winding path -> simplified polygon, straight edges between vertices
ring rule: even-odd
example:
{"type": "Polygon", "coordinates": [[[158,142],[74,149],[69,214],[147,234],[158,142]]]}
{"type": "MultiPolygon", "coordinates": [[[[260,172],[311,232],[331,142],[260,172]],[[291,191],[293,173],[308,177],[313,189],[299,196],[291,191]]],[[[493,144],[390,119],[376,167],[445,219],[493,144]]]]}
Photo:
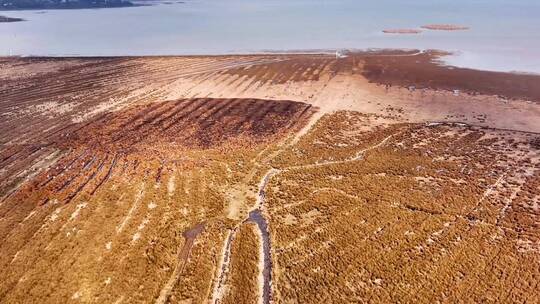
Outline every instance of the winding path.
{"type": "Polygon", "coordinates": [[[298,169],[303,169],[329,165],[345,163],[360,160],[366,152],[382,146],[398,133],[388,136],[378,143],[359,151],[353,156],[347,159],[338,161],[327,161],[319,163],[287,167],[283,169],[270,168],[262,178],[259,184],[256,204],[255,209],[250,212],[248,220],[257,224],[258,230],[262,239],[263,265],[262,273],[263,281],[262,304],[270,304],[272,301],[272,270],[271,241],[270,235],[268,227],[268,223],[262,211],[266,196],[266,188],[273,177],[283,172],[298,169]]]}
{"type": "Polygon", "coordinates": [[[270,232],[268,226],[268,222],[262,211],[263,209],[266,197],[266,189],[269,183],[274,176],[287,171],[299,169],[306,169],[323,166],[350,162],[362,159],[366,152],[375,149],[384,145],[394,136],[401,132],[397,132],[388,136],[378,143],[374,145],[361,150],[351,157],[343,160],[332,161],[287,167],[282,169],[270,168],[261,179],[258,186],[256,204],[250,212],[248,217],[231,231],[224,246],[222,262],[216,277],[214,290],[212,296],[211,303],[217,304],[221,302],[228,275],[230,271],[229,267],[231,252],[231,244],[239,227],[246,222],[252,222],[256,224],[261,238],[262,254],[262,267],[261,271],[263,280],[262,285],[262,293],[259,303],[266,304],[272,303],[272,256],[270,232]]]}
{"type": "Polygon", "coordinates": [[[192,249],[194,242],[196,238],[200,233],[204,231],[204,225],[205,224],[201,223],[196,225],[192,228],[183,233],[184,239],[185,237],[185,242],[178,256],[178,261],[173,272],[165,285],[162,289],[158,298],[155,303],[158,304],[163,304],[167,303],[167,301],[173,289],[176,285],[184,269],[192,249]]]}
{"type": "Polygon", "coordinates": [[[220,262],[221,266],[218,273],[215,285],[212,296],[211,303],[217,304],[221,302],[221,299],[223,295],[224,291],[225,284],[227,280],[229,272],[229,268],[231,252],[232,241],[233,241],[237,230],[239,226],[237,226],[230,232],[227,238],[224,248],[223,252],[222,261],[220,262]]]}

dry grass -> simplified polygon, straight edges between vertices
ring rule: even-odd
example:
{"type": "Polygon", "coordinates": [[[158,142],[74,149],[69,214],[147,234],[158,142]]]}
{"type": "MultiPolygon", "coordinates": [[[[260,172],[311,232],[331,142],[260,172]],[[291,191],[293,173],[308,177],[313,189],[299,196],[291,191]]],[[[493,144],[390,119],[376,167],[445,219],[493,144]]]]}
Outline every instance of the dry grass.
{"type": "Polygon", "coordinates": [[[209,298],[226,231],[246,217],[248,209],[254,202],[247,194],[235,203],[240,204],[239,215],[234,221],[229,218],[230,198],[227,191],[232,188],[247,189],[246,179],[255,168],[258,155],[289,132],[300,127],[311,114],[310,107],[304,104],[284,101],[234,100],[214,100],[206,99],[159,103],[131,108],[68,127],[72,130],[51,137],[49,145],[63,151],[61,158],[47,170],[42,170],[5,199],[0,206],[1,269],[0,296],[1,302],[16,303],[30,299],[41,302],[51,302],[77,300],[85,302],[150,302],[157,299],[167,282],[173,282],[167,298],[172,302],[188,300],[197,303],[209,298]],[[183,251],[187,240],[182,233],[199,223],[205,223],[205,230],[194,241],[188,252],[183,251]],[[177,279],[174,269],[182,269],[177,279]]]}
{"type": "Polygon", "coordinates": [[[260,241],[256,231],[257,227],[254,223],[246,223],[240,227],[232,244],[230,270],[228,285],[228,290],[223,298],[223,304],[246,303],[256,303],[261,295],[256,291],[260,289],[258,280],[259,272],[259,255],[260,241]]]}
{"type": "MultiPolygon", "coordinates": [[[[530,198],[538,196],[540,150],[533,147],[535,135],[448,125],[432,126],[408,125],[396,130],[395,126],[375,130],[363,145],[375,145],[381,133],[394,132],[393,138],[384,145],[366,152],[360,160],[316,166],[297,167],[296,160],[281,165],[295,168],[274,177],[269,187],[268,202],[275,256],[275,287],[278,303],[372,302],[455,302],[466,298],[476,302],[490,301],[535,302],[540,268],[524,265],[538,265],[540,253],[530,245],[526,251],[524,244],[537,244],[536,213],[521,200],[509,201],[515,197],[510,194],[517,190],[517,198],[530,198]]],[[[325,135],[332,132],[334,124],[321,123],[307,138],[326,140],[328,146],[341,141],[339,136],[333,141],[325,135]]],[[[320,153],[319,146],[299,144],[307,155],[320,153]]],[[[357,128],[352,125],[348,128],[340,128],[341,132],[352,132],[357,128]]],[[[363,115],[349,114],[363,120],[363,115]]]]}

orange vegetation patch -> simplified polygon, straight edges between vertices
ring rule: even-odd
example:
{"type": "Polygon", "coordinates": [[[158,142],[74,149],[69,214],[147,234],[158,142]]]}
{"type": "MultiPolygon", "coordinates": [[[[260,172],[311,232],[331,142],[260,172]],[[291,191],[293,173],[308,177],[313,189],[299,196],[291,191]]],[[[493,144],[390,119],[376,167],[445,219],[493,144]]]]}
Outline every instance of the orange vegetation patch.
{"type": "MultiPolygon", "coordinates": [[[[359,301],[374,303],[412,303],[459,302],[465,299],[475,302],[538,302],[537,284],[540,273],[540,261],[537,201],[540,195],[538,167],[540,152],[535,146],[538,139],[537,134],[496,130],[453,124],[405,124],[391,130],[388,126],[365,131],[373,135],[358,137],[365,148],[358,147],[356,151],[365,151],[361,157],[336,157],[332,159],[321,158],[312,165],[299,166],[295,159],[284,159],[283,172],[273,177],[267,188],[267,211],[271,220],[269,225],[273,243],[275,302],[306,303],[349,303],[359,301]]],[[[337,129],[333,118],[326,118],[308,135],[315,139],[310,147],[301,142],[290,148],[291,152],[314,156],[323,147],[342,147],[345,139],[364,129],[360,122],[367,118],[357,113],[338,113],[338,119],[348,114],[351,125],[339,125],[340,134],[327,135],[337,129]]]]}
{"type": "MultiPolygon", "coordinates": [[[[184,151],[217,148],[224,151],[239,147],[250,148],[275,139],[289,131],[297,130],[316,109],[305,103],[286,101],[271,101],[255,99],[189,99],[154,103],[130,107],[123,111],[105,113],[84,123],[67,124],[58,130],[48,133],[43,133],[39,130],[31,134],[37,141],[27,145],[9,145],[0,151],[0,163],[4,168],[3,173],[6,178],[0,180],[0,194],[4,195],[22,181],[22,177],[37,170],[30,167],[38,162],[42,168],[55,160],[65,151],[70,151],[69,155],[61,159],[60,163],[70,167],[74,162],[82,167],[98,164],[100,167],[120,157],[131,155],[144,156],[146,160],[153,159],[170,160],[185,156],[184,151]]],[[[54,176],[54,172],[63,170],[54,170],[50,174],[54,176]]]]}
{"type": "MultiPolygon", "coordinates": [[[[29,170],[36,173],[13,191],[6,191],[12,180],[1,180],[0,188],[5,195],[0,200],[0,278],[0,302],[17,303],[32,301],[43,303],[67,302],[71,300],[105,302],[148,303],[157,300],[204,302],[213,283],[213,279],[226,229],[235,223],[226,218],[229,201],[226,191],[245,179],[253,169],[255,158],[271,144],[285,136],[287,132],[299,128],[315,109],[300,102],[248,99],[190,99],[133,106],[93,118],[84,123],[73,123],[52,134],[44,133],[42,141],[27,145],[8,146],[0,159],[9,178],[34,165],[26,156],[38,153],[44,157],[53,154],[55,161],[47,168],[29,170]]],[[[249,235],[249,244],[251,252],[256,251],[255,238],[249,235]]],[[[257,272],[256,264],[249,274],[257,272]]],[[[249,279],[256,283],[257,276],[249,279]]],[[[244,272],[237,280],[243,280],[244,272]]]]}
{"type": "Polygon", "coordinates": [[[411,50],[351,52],[346,58],[318,55],[176,57],[65,59],[0,59],[0,253],[0,303],[164,303],[253,302],[263,299],[267,304],[266,289],[275,303],[380,302],[432,303],[437,302],[540,302],[537,291],[540,274],[540,242],[538,205],[540,201],[540,141],[538,133],[511,132],[510,128],[537,129],[534,122],[537,105],[511,101],[508,107],[435,90],[455,90],[540,101],[540,77],[444,67],[435,62],[442,53],[411,50]],[[307,133],[293,141],[292,133],[304,126],[316,108],[293,100],[304,100],[323,106],[333,103],[307,133]],[[432,121],[464,118],[489,126],[503,126],[507,131],[432,121]],[[246,217],[256,207],[268,225],[260,225],[261,238],[246,217]],[[377,84],[414,87],[402,95],[367,84],[363,76],[377,84]],[[224,265],[228,270],[221,286],[220,275],[224,265]],[[330,111],[349,108],[367,112],[330,111]],[[379,111],[391,114],[387,116],[366,114],[379,111]],[[441,110],[441,104],[453,104],[450,108],[441,110]]]}

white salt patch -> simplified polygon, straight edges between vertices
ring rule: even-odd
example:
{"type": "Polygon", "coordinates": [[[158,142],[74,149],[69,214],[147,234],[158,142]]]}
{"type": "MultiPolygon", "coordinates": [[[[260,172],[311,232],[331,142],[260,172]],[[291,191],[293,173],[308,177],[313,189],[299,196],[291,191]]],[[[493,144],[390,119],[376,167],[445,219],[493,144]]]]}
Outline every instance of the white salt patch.
{"type": "Polygon", "coordinates": [[[54,212],[52,214],[50,218],[50,221],[54,222],[55,221],[56,221],[59,216],[59,215],[61,211],[62,207],[57,207],[59,208],[56,208],[54,212]]]}
{"type": "Polygon", "coordinates": [[[80,291],[76,291],[78,292],[74,293],[72,297],[70,298],[74,300],[75,300],[79,299],[82,295],[80,291]]]}
{"type": "Polygon", "coordinates": [[[75,211],[71,214],[69,221],[73,220],[79,215],[80,211],[86,207],[87,205],[86,201],[85,203],[77,204],[75,211]]]}

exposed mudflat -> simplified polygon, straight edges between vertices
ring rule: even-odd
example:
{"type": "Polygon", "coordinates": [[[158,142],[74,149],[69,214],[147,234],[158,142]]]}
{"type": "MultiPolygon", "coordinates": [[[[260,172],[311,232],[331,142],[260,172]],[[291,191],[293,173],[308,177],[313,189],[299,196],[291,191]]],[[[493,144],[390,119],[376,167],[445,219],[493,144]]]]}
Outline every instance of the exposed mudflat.
{"type": "Polygon", "coordinates": [[[440,51],[386,50],[350,53],[344,58],[323,54],[162,57],[79,58],[0,58],[0,298],[0,302],[182,303],[289,302],[349,302],[361,300],[383,303],[402,301],[420,303],[472,301],[477,302],[538,302],[537,287],[540,274],[539,198],[540,126],[540,76],[479,71],[438,65],[440,51]]]}

